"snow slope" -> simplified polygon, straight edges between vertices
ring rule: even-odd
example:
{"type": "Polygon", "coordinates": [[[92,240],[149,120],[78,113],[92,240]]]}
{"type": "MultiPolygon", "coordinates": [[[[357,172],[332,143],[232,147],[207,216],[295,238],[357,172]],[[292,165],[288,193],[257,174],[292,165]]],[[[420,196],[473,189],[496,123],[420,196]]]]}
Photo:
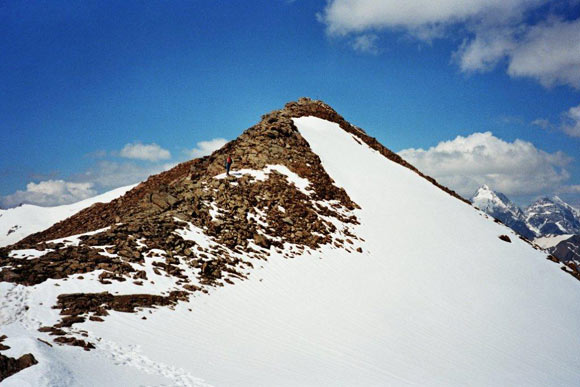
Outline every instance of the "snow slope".
{"type": "Polygon", "coordinates": [[[52,207],[42,207],[33,205],[25,204],[18,207],[5,210],[0,210],[0,247],[6,246],[15,243],[29,235],[46,229],[52,225],[73,215],[81,210],[99,202],[106,203],[111,201],[121,196],[137,185],[132,185],[118,188],[103,194],[77,202],[72,204],[52,207]]]}
{"type": "MultiPolygon", "coordinates": [[[[575,328],[580,318],[580,284],[502,225],[496,224],[481,212],[448,195],[412,171],[390,161],[331,122],[312,117],[294,119],[297,126],[338,186],[343,187],[361,209],[355,212],[361,223],[356,235],[364,239],[362,255],[327,245],[318,251],[306,250],[302,256],[286,260],[272,248],[270,258],[256,267],[249,279],[199,295],[171,310],[164,308],[132,314],[112,312],[104,323],[86,322],[78,325],[98,347],[89,353],[73,347],[48,347],[35,339],[41,334],[32,329],[39,320],[57,321],[59,312],[36,305],[53,305],[57,292],[54,283],[59,282],[59,292],[98,291],[98,283],[72,279],[67,282],[50,280],[30,288],[0,282],[0,291],[11,296],[3,301],[4,318],[1,322],[15,353],[24,349],[41,354],[38,365],[26,369],[4,381],[7,386],[40,385],[193,385],[246,386],[369,385],[576,386],[580,377],[580,340],[575,328]],[[500,234],[509,234],[512,244],[497,239],[500,234]],[[27,310],[22,309],[23,303],[34,306],[27,310]]],[[[172,279],[151,275],[155,282],[138,288],[127,282],[110,285],[107,290],[153,292],[170,287],[172,279]]],[[[202,243],[210,243],[200,230],[192,230],[189,235],[202,243]]]]}
{"type": "Polygon", "coordinates": [[[544,249],[547,249],[553,247],[557,245],[561,242],[573,236],[572,234],[564,234],[562,235],[549,235],[540,237],[533,240],[533,242],[539,246],[544,249]]]}

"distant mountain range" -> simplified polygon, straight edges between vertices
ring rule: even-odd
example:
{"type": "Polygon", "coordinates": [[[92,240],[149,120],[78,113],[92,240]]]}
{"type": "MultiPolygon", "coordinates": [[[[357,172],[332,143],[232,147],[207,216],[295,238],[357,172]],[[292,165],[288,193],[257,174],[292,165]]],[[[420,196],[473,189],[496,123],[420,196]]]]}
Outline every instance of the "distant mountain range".
{"type": "Polygon", "coordinates": [[[478,208],[497,219],[523,236],[535,242],[541,247],[549,251],[561,259],[567,261],[571,260],[580,261],[580,211],[567,203],[557,196],[540,198],[524,209],[522,209],[515,204],[505,195],[492,189],[486,185],[482,185],[471,198],[471,202],[478,208]]]}

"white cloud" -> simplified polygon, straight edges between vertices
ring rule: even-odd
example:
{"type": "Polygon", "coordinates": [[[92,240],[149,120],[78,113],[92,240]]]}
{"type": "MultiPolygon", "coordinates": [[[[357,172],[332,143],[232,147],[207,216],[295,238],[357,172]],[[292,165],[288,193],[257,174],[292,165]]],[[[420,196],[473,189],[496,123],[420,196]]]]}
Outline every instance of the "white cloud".
{"type": "Polygon", "coordinates": [[[562,131],[563,131],[570,136],[575,137],[580,137],[580,105],[571,108],[564,114],[563,121],[561,127],[562,131]]]}
{"type": "Polygon", "coordinates": [[[572,107],[567,111],[561,114],[560,124],[556,125],[552,123],[548,120],[539,118],[531,122],[532,125],[538,126],[544,129],[550,129],[555,128],[559,130],[572,137],[580,137],[580,105],[572,107]]]}
{"type": "Polygon", "coordinates": [[[513,28],[480,29],[473,40],[464,43],[456,54],[461,69],[465,71],[486,71],[491,69],[502,59],[507,60],[507,73],[514,77],[527,77],[535,79],[547,87],[562,84],[567,84],[580,89],[580,19],[568,22],[552,18],[551,19],[531,27],[522,25],[517,29],[513,28]]]}
{"type": "Polygon", "coordinates": [[[23,203],[44,206],[51,206],[68,204],[94,196],[97,192],[93,188],[94,184],[87,182],[83,183],[69,182],[62,180],[49,180],[36,183],[32,182],[28,184],[25,191],[18,191],[13,194],[2,197],[1,202],[3,207],[13,207],[23,203]]]}
{"type": "Polygon", "coordinates": [[[520,14],[522,9],[545,2],[544,0],[441,0],[437,1],[429,0],[384,0],[380,1],[372,0],[331,0],[318,18],[327,25],[327,32],[331,35],[345,35],[353,32],[357,33],[368,30],[375,30],[389,28],[397,28],[404,29],[412,33],[417,30],[487,17],[491,15],[499,19],[505,19],[520,14]]]}
{"type": "MultiPolygon", "coordinates": [[[[568,21],[558,18],[550,11],[532,25],[527,22],[528,14],[551,2],[547,0],[408,0],[404,1],[394,0],[330,0],[317,18],[326,24],[327,35],[336,37],[351,35],[360,37],[370,33],[375,34],[381,30],[400,31],[421,40],[429,41],[435,38],[441,38],[453,33],[455,38],[463,36],[463,42],[453,56],[462,71],[488,71],[505,60],[507,73],[513,77],[528,77],[536,80],[546,87],[563,84],[580,89],[580,19],[568,21]]],[[[567,3],[558,3],[561,8],[567,3]]]]}
{"type": "Polygon", "coordinates": [[[512,38],[513,31],[510,29],[493,29],[480,33],[476,34],[474,39],[470,40],[465,40],[456,53],[454,53],[454,57],[459,64],[462,71],[488,71],[494,68],[501,59],[506,57],[518,45],[512,38]]]}
{"type": "Polygon", "coordinates": [[[562,152],[548,153],[537,148],[531,143],[517,139],[512,142],[507,142],[496,137],[490,132],[474,133],[466,137],[459,136],[453,140],[441,142],[436,146],[427,150],[419,149],[408,149],[398,152],[401,156],[422,171],[465,196],[469,196],[482,184],[487,184],[508,195],[521,195],[550,193],[559,188],[570,176],[566,168],[572,159],[562,152]]]}
{"type": "Polygon", "coordinates": [[[94,196],[99,193],[119,187],[137,183],[145,180],[150,176],[175,167],[176,163],[171,161],[161,162],[171,157],[170,152],[153,143],[149,144],[133,143],[125,146],[120,152],[104,151],[94,152],[87,157],[101,158],[111,156],[119,156],[137,160],[120,162],[108,160],[97,160],[95,164],[83,172],[69,176],[66,180],[45,180],[38,183],[30,182],[25,189],[6,196],[0,196],[0,207],[13,207],[23,203],[34,204],[44,206],[52,206],[72,203],[81,200],[94,196]]]}
{"type": "Polygon", "coordinates": [[[120,156],[125,158],[142,160],[153,161],[166,160],[171,158],[171,155],[169,151],[165,149],[154,143],[150,144],[144,144],[137,142],[138,143],[126,144],[120,152],[120,156]]]}
{"type": "Polygon", "coordinates": [[[545,130],[552,129],[553,127],[549,120],[545,119],[540,119],[540,118],[531,122],[532,125],[537,126],[545,130]]]}
{"type": "Polygon", "coordinates": [[[206,141],[201,141],[197,143],[195,148],[185,151],[188,156],[192,158],[197,158],[205,156],[210,154],[223,146],[227,143],[227,140],[220,138],[217,138],[206,141]]]}
{"type": "Polygon", "coordinates": [[[352,46],[354,50],[362,53],[367,53],[375,55],[379,53],[378,48],[376,44],[378,40],[378,36],[374,34],[364,34],[356,37],[352,42],[352,46]]]}

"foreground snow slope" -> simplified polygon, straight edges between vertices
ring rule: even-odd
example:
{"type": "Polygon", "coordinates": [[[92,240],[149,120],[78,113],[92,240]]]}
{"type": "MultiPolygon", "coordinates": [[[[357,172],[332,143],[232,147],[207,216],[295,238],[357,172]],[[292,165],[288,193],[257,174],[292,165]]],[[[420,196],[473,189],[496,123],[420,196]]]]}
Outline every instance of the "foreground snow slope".
{"type": "Polygon", "coordinates": [[[77,202],[72,204],[52,207],[42,207],[33,205],[25,204],[18,207],[5,210],[0,210],[0,247],[6,246],[15,243],[29,235],[43,230],[60,221],[65,219],[87,207],[99,202],[106,203],[111,201],[121,196],[137,185],[132,185],[118,188],[103,194],[77,202]]]}
{"type": "MultiPolygon", "coordinates": [[[[511,230],[488,219],[484,214],[445,193],[414,172],[388,160],[331,122],[307,116],[294,121],[333,179],[360,205],[357,236],[364,238],[363,255],[328,246],[288,260],[273,252],[267,262],[256,266],[248,280],[214,290],[209,294],[198,294],[188,303],[180,303],[174,311],[164,308],[132,314],[112,312],[104,323],[88,322],[78,325],[98,347],[88,353],[72,347],[48,347],[34,339],[39,335],[30,328],[36,320],[58,319],[57,310],[50,316],[39,316],[33,307],[22,321],[11,321],[4,327],[8,337],[7,343],[42,354],[39,363],[6,380],[6,385],[109,385],[118,376],[118,385],[216,385],[220,386],[399,385],[574,386],[580,379],[580,340],[575,328],[580,320],[580,283],[516,236],[511,230]],[[512,244],[497,239],[500,234],[509,234],[512,244]],[[21,345],[9,338],[29,335],[21,345]]],[[[13,299],[26,299],[30,305],[54,303],[54,280],[29,288],[0,283],[11,290],[13,299]]],[[[60,281],[60,291],[96,291],[80,280],[60,281]]],[[[163,277],[153,277],[156,285],[144,284],[142,292],[151,292],[163,286],[163,277]]],[[[131,283],[114,284],[121,291],[131,283]]]]}

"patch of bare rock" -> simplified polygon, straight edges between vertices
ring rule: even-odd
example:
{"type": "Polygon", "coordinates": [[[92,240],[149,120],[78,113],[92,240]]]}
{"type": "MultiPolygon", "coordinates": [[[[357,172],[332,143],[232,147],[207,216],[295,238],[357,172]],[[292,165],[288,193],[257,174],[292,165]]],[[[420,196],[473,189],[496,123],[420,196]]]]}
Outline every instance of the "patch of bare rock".
{"type": "MultiPolygon", "coordinates": [[[[22,370],[38,363],[32,354],[26,354],[21,356],[17,359],[0,354],[0,382],[8,377],[13,375],[22,370]]],[[[3,334],[0,338],[0,352],[11,348],[1,343],[8,337],[3,334]]]]}

